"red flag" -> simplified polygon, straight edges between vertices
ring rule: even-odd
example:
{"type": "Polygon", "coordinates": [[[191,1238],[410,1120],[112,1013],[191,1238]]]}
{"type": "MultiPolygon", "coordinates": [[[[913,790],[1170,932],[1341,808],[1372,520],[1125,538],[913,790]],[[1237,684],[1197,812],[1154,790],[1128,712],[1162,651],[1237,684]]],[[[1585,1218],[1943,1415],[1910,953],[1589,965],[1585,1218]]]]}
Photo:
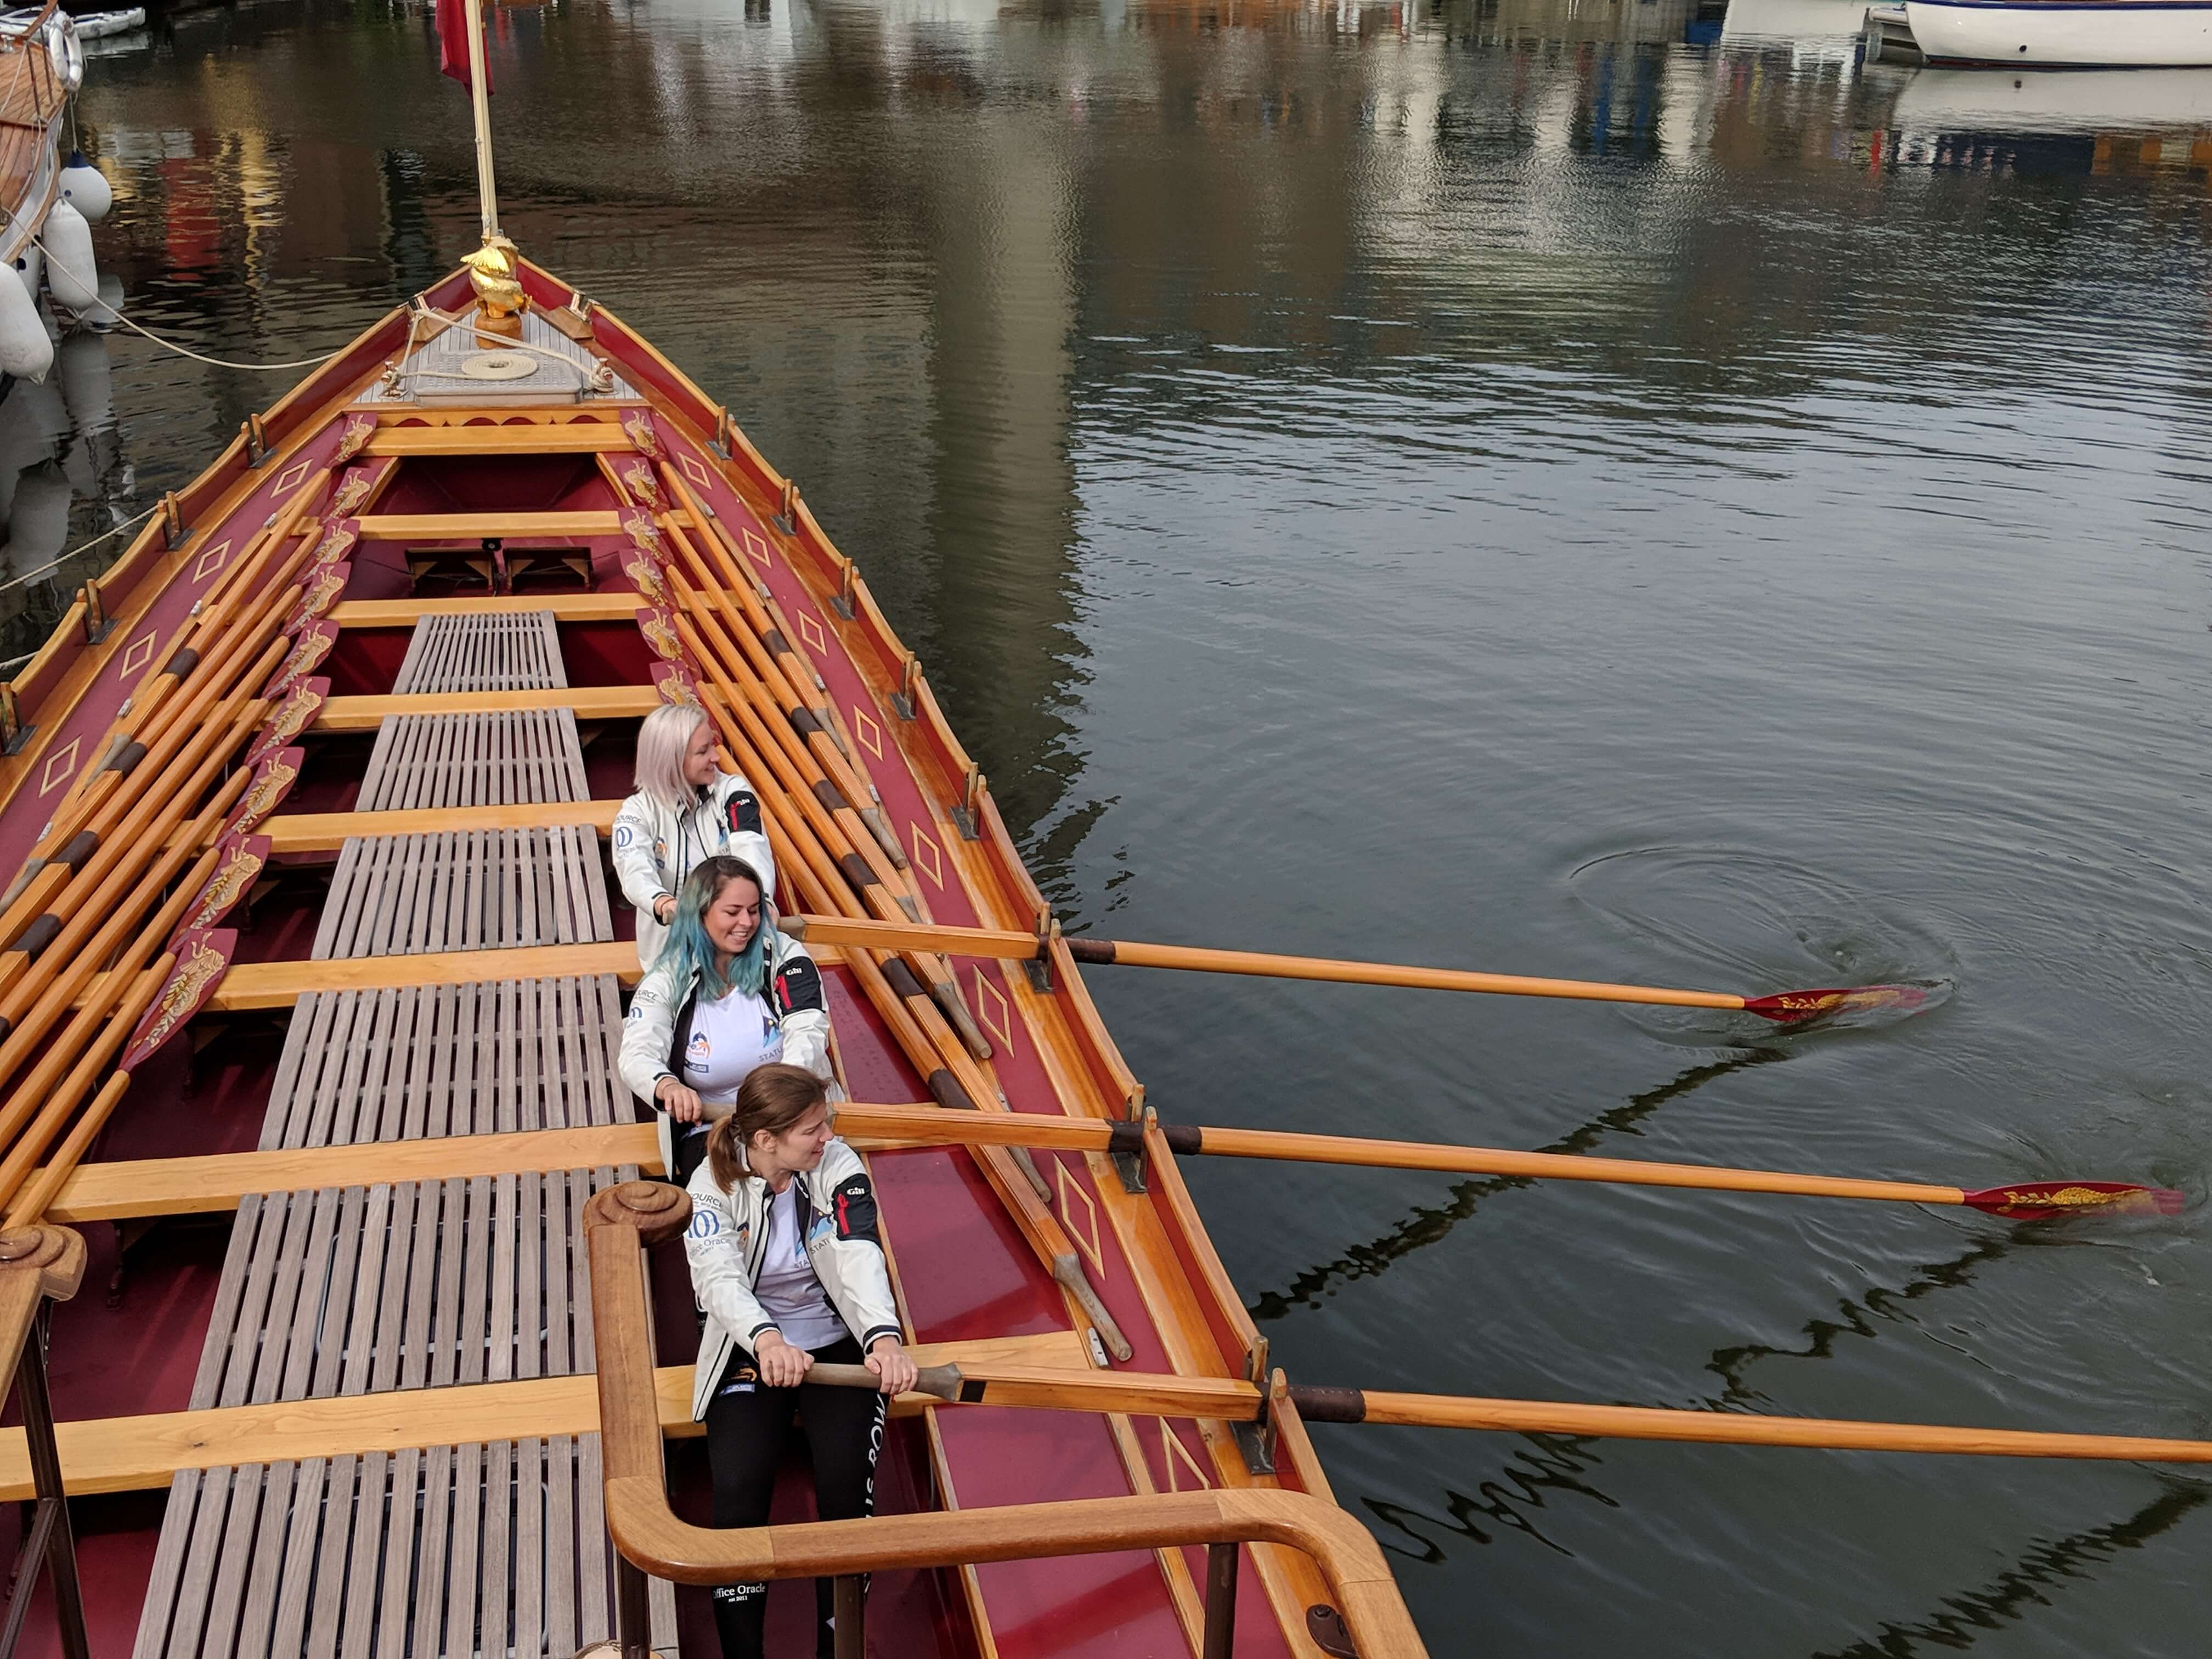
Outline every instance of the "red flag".
{"type": "MultiPolygon", "coordinates": [[[[465,0],[437,0],[436,20],[441,45],[441,73],[460,82],[465,88],[471,86],[471,61],[465,0]]],[[[493,91],[487,58],[486,93],[493,91]]]]}

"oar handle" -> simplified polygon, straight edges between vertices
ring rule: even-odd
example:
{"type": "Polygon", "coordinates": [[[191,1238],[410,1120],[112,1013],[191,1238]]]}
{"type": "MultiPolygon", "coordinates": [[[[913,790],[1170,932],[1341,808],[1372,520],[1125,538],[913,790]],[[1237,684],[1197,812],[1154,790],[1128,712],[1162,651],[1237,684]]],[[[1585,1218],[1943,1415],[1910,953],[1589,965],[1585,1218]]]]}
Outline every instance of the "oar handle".
{"type": "MultiPolygon", "coordinates": [[[[805,1383],[875,1390],[880,1386],[878,1375],[865,1365],[824,1363],[817,1360],[811,1364],[804,1379],[805,1383]]],[[[911,1392],[927,1395],[951,1403],[957,1399],[963,1375],[956,1364],[946,1364],[920,1369],[911,1392]]]]}

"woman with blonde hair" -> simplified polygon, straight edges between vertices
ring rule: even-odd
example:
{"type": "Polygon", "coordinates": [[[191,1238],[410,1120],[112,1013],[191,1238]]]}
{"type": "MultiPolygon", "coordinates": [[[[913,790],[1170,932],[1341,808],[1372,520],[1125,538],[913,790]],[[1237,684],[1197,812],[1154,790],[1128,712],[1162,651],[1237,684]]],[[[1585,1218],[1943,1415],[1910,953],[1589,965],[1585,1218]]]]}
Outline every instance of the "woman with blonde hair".
{"type": "Polygon", "coordinates": [[[643,720],[637,740],[633,793],[618,811],[613,826],[613,864],[623,894],[636,908],[636,939],[641,967],[652,968],[666,938],[678,894],[688,872],[704,858],[728,853],[744,860],[764,883],[764,896],[772,897],[775,872],[757,795],[742,774],[720,770],[714,729],[702,709],[684,703],[655,708],[643,720]]]}
{"type": "MultiPolygon", "coordinates": [[[[800,1067],[771,1063],[752,1070],[708,1136],[707,1160],[689,1180],[693,1212],[684,1243],[696,1297],[706,1316],[694,1379],[693,1418],[706,1425],[715,1528],[764,1525],[794,1411],[804,1418],[820,1520],[853,1519],[870,1515],[888,1399],[913,1387],[917,1368],[903,1347],[868,1173],[856,1152],[834,1135],[834,1114],[819,1077],[800,1067]],[[874,1391],[804,1382],[812,1361],[865,1365],[876,1377],[874,1391]]],[[[757,1659],[763,1653],[764,1582],[718,1586],[712,1598],[724,1659],[757,1659]]],[[[831,1580],[817,1580],[817,1655],[833,1653],[831,1580]]]]}
{"type": "Polygon", "coordinates": [[[727,1113],[747,1075],[763,1064],[793,1063],[823,1081],[832,1076],[830,1020],[820,975],[805,946],[777,932],[763,876],[739,858],[716,854],[698,864],[684,880],[663,949],[635,990],[625,1022],[617,1065],[626,1086],[660,1113],[670,1139],[666,1166],[679,1182],[687,1182],[705,1153],[707,1129],[727,1113]]]}

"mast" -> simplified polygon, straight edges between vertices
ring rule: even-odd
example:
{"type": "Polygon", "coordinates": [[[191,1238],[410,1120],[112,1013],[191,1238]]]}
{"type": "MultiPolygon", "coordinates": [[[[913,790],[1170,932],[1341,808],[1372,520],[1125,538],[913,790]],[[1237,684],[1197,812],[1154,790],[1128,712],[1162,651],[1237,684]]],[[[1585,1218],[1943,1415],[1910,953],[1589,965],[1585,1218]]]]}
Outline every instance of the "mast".
{"type": "Polygon", "coordinates": [[[477,162],[478,173],[483,240],[489,246],[500,238],[493,146],[489,120],[488,78],[481,0],[465,0],[477,162]]]}

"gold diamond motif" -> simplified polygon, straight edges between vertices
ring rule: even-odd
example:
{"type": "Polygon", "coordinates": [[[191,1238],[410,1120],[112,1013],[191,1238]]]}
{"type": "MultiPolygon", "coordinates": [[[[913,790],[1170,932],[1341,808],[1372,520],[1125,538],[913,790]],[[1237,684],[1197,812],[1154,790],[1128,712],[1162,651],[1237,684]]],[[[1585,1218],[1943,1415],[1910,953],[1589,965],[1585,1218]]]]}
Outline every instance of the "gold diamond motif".
{"type": "Polygon", "coordinates": [[[118,669],[118,678],[127,679],[149,659],[155,643],[155,632],[149,629],[148,632],[131,643],[123,656],[118,669]]]}
{"type": "Polygon", "coordinates": [[[41,797],[60,785],[68,782],[75,775],[76,756],[82,738],[72,739],[69,745],[48,757],[42,770],[40,793],[41,797]]]}
{"type": "Polygon", "coordinates": [[[1185,1490],[1177,1478],[1178,1464],[1188,1470],[1195,1483],[1192,1490],[1210,1490],[1211,1485],[1203,1469],[1164,1418],[1159,1420],[1162,1442],[1162,1455],[1167,1479],[1167,1490],[1171,1492],[1185,1490]]]}
{"type": "Polygon", "coordinates": [[[274,494],[280,495],[289,493],[305,479],[312,469],[313,462],[302,459],[278,476],[274,486],[274,494]]]}
{"type": "Polygon", "coordinates": [[[853,709],[854,734],[857,739],[875,758],[881,760],[884,757],[881,728],[874,720],[856,704],[853,709]]]}
{"type": "Polygon", "coordinates": [[[678,460],[679,467],[694,484],[702,489],[709,486],[710,476],[706,467],[689,451],[678,453],[678,460]]]}
{"type": "Polygon", "coordinates": [[[941,890],[944,884],[940,849],[937,844],[918,824],[909,822],[909,833],[912,844],[911,861],[922,869],[941,890]]]}
{"type": "Polygon", "coordinates": [[[795,624],[802,640],[810,650],[818,655],[827,654],[827,639],[823,629],[810,613],[800,610],[795,613],[795,624]]]}
{"type": "Polygon", "coordinates": [[[1057,1160],[1054,1161],[1062,1219],[1072,1238],[1091,1263],[1093,1269],[1103,1279],[1105,1276],[1096,1203],[1080,1184],[1068,1175],[1066,1164],[1057,1160]],[[1076,1218],[1076,1202],[1082,1204],[1085,1223],[1080,1226],[1076,1218]]]}
{"type": "Polygon", "coordinates": [[[742,532],[744,550],[745,554],[764,567],[773,568],[771,550],[769,545],[757,532],[747,526],[742,532]]]}
{"type": "Polygon", "coordinates": [[[1004,1046],[1011,1049],[1013,1046],[1010,1006],[1004,994],[978,965],[974,970],[977,1018],[1004,1046]]]}
{"type": "Polygon", "coordinates": [[[197,562],[192,572],[191,580],[196,583],[221,570],[226,562],[232,543],[228,538],[204,550],[197,562]]]}

